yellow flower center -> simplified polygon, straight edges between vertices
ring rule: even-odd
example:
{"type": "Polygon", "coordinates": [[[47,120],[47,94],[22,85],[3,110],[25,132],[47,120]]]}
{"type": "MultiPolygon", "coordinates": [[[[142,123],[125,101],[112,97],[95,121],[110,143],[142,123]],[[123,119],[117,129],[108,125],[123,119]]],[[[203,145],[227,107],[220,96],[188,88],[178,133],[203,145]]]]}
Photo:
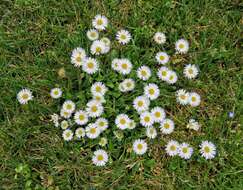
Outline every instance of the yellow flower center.
{"type": "Polygon", "coordinates": [[[90,36],[91,34],[91,37],[96,37],[96,33],[95,32],[91,32],[90,36]]]}
{"type": "Polygon", "coordinates": [[[152,95],[156,92],[155,91],[154,89],[149,89],[149,94],[152,95]]]}
{"type": "Polygon", "coordinates": [[[161,113],[159,112],[155,112],[155,117],[159,118],[161,115],[161,113]]]}
{"type": "Polygon", "coordinates": [[[188,148],[187,147],[183,147],[182,150],[183,153],[187,153],[188,152],[188,148]]]}
{"type": "Polygon", "coordinates": [[[121,65],[123,69],[127,69],[128,67],[129,66],[125,63],[124,63],[121,65]]]}
{"type": "Polygon", "coordinates": [[[211,152],[210,151],[210,148],[207,146],[204,147],[204,152],[207,153],[211,152]]]}
{"type": "Polygon", "coordinates": [[[85,116],[83,115],[79,115],[79,120],[81,120],[81,121],[85,119],[85,116]]]}
{"type": "Polygon", "coordinates": [[[143,147],[143,145],[142,144],[138,144],[137,147],[137,149],[141,150],[143,147]]]}
{"type": "Polygon", "coordinates": [[[150,117],[149,116],[145,116],[144,119],[145,122],[150,122],[150,117]]]}
{"type": "Polygon", "coordinates": [[[127,121],[123,118],[121,119],[120,120],[120,124],[124,125],[126,122],[127,121]]]}
{"type": "Polygon", "coordinates": [[[59,93],[58,89],[57,91],[56,89],[54,92],[54,95],[58,95],[59,93]]]}
{"type": "Polygon", "coordinates": [[[81,62],[81,60],[82,60],[80,56],[77,56],[76,59],[77,62],[81,62]]]}
{"type": "Polygon", "coordinates": [[[180,95],[180,98],[184,100],[185,98],[186,100],[186,96],[184,95],[180,95]]]}
{"type": "Polygon", "coordinates": [[[185,47],[185,45],[183,44],[179,44],[179,48],[181,49],[185,47]]]}
{"type": "Polygon", "coordinates": [[[97,158],[98,161],[102,161],[104,159],[103,155],[98,155],[97,158]]]}
{"type": "Polygon", "coordinates": [[[191,100],[193,102],[197,101],[196,100],[196,97],[192,97],[191,100]]]}
{"type": "Polygon", "coordinates": [[[166,58],[162,55],[160,57],[161,62],[162,61],[166,58]]]}
{"type": "Polygon", "coordinates": [[[171,126],[167,123],[165,123],[164,126],[164,128],[169,129],[170,127],[171,126]]]}
{"type": "Polygon", "coordinates": [[[141,107],[144,105],[143,101],[138,101],[138,106],[141,107]]]}
{"type": "Polygon", "coordinates": [[[22,95],[22,99],[26,99],[25,100],[29,98],[29,95],[26,93],[22,95]]]}
{"type": "Polygon", "coordinates": [[[121,39],[125,40],[126,39],[126,35],[122,34],[120,36],[121,39]]]}
{"type": "Polygon", "coordinates": [[[66,109],[71,110],[72,109],[72,105],[70,104],[69,103],[66,107],[66,109]]]}
{"type": "Polygon", "coordinates": [[[101,90],[102,90],[100,86],[96,86],[95,90],[97,91],[95,92],[101,92],[101,90]]]}
{"type": "Polygon", "coordinates": [[[90,131],[91,134],[95,134],[96,132],[96,128],[91,128],[90,131]]]}
{"type": "Polygon", "coordinates": [[[91,109],[92,112],[96,112],[98,110],[97,106],[92,106],[91,109]]]}
{"type": "Polygon", "coordinates": [[[67,138],[71,136],[71,133],[69,132],[65,134],[67,135],[66,136],[67,138]]]}
{"type": "Polygon", "coordinates": [[[170,148],[171,151],[175,151],[176,150],[176,146],[175,145],[171,145],[170,148]]]}
{"type": "Polygon", "coordinates": [[[99,53],[101,52],[101,47],[96,47],[96,52],[99,53]]]}
{"type": "Polygon", "coordinates": [[[172,80],[174,79],[174,76],[172,74],[169,79],[172,80]]]}
{"type": "Polygon", "coordinates": [[[146,76],[147,74],[148,73],[144,70],[142,70],[141,73],[142,76],[146,76]]]}
{"type": "Polygon", "coordinates": [[[162,71],[161,74],[162,76],[166,76],[167,75],[167,71],[162,71]]]}
{"type": "Polygon", "coordinates": [[[97,21],[97,25],[102,25],[103,24],[103,20],[102,19],[98,19],[97,21]]]}
{"type": "Polygon", "coordinates": [[[99,126],[102,127],[106,124],[102,121],[100,123],[99,121],[99,126]]]}
{"type": "Polygon", "coordinates": [[[193,74],[193,70],[191,69],[188,70],[189,74],[193,74]]]}
{"type": "Polygon", "coordinates": [[[126,85],[127,87],[131,87],[132,84],[129,82],[127,82],[126,85]]]}
{"type": "Polygon", "coordinates": [[[91,62],[90,61],[87,65],[87,66],[89,69],[93,69],[94,68],[94,64],[91,62]]]}

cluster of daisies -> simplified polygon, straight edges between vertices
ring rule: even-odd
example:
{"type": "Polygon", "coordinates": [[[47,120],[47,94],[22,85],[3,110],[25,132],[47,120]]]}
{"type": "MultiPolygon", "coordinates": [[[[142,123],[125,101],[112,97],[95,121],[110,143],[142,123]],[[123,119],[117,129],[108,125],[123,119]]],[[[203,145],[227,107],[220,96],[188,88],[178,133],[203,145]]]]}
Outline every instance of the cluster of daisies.
{"type": "MultiPolygon", "coordinates": [[[[137,125],[144,126],[144,133],[148,139],[153,139],[157,137],[159,131],[164,135],[170,135],[175,129],[175,124],[173,120],[166,115],[166,110],[159,106],[151,107],[151,102],[159,98],[160,94],[160,90],[158,85],[154,83],[146,83],[152,75],[152,69],[146,65],[142,65],[136,69],[136,79],[125,76],[129,75],[134,67],[130,59],[124,58],[114,58],[111,62],[111,68],[116,72],[126,77],[119,84],[117,88],[122,92],[132,92],[135,88],[136,80],[144,81],[143,94],[134,98],[132,105],[139,117],[139,121],[136,121],[127,114],[120,112],[112,123],[120,130],[130,130],[135,129],[137,125]]],[[[105,96],[108,89],[104,83],[100,82],[94,82],[90,89],[92,97],[84,107],[80,108],[71,100],[65,100],[62,105],[59,114],[52,114],[51,119],[56,127],[60,127],[63,131],[62,136],[65,141],[69,141],[82,138],[95,139],[99,138],[99,145],[105,147],[108,142],[107,138],[101,137],[103,132],[108,129],[110,125],[108,119],[104,118],[105,109],[104,104],[106,103],[105,96]]],[[[101,37],[101,32],[106,30],[108,26],[108,19],[102,15],[97,15],[92,21],[92,29],[89,29],[86,34],[88,39],[91,40],[90,51],[91,57],[82,47],[78,47],[73,50],[71,56],[71,62],[75,67],[83,69],[81,70],[90,75],[96,73],[100,68],[100,63],[96,57],[103,54],[107,54],[111,48],[111,40],[106,37],[101,37]]],[[[156,70],[158,79],[171,85],[175,84],[178,80],[178,76],[175,71],[169,67],[170,57],[166,52],[161,51],[155,54],[155,60],[160,67],[156,70]]],[[[165,147],[166,153],[170,156],[180,156],[181,158],[188,159],[192,156],[194,148],[185,142],[179,143],[174,140],[170,140],[165,147]]],[[[184,89],[180,89],[176,91],[175,98],[178,103],[182,105],[189,105],[193,107],[199,106],[201,101],[200,95],[196,92],[188,92],[184,89]]],[[[211,142],[207,141],[203,141],[200,145],[200,152],[203,157],[207,159],[211,159],[215,157],[216,153],[216,146],[211,142]]],[[[98,166],[105,166],[109,159],[109,154],[103,149],[98,149],[93,153],[92,162],[98,166]]],[[[148,145],[145,139],[136,139],[133,143],[132,147],[135,154],[142,155],[146,153],[148,149],[148,145]]],[[[132,37],[129,31],[122,29],[116,33],[115,39],[122,45],[128,44],[131,41],[132,37]]],[[[195,79],[198,75],[199,69],[196,65],[190,64],[185,65],[183,73],[185,78],[190,79],[195,79]]],[[[184,39],[180,39],[175,44],[176,54],[183,54],[187,53],[189,49],[189,45],[188,41],[184,39]]],[[[27,89],[23,89],[18,93],[17,98],[20,103],[24,104],[33,99],[32,92],[27,89]]],[[[165,34],[161,32],[156,32],[153,38],[157,44],[162,45],[167,42],[165,34]]],[[[52,88],[49,95],[54,99],[62,98],[63,91],[59,88],[52,88]]],[[[187,129],[199,130],[201,126],[199,122],[191,118],[187,125],[187,129]]]]}

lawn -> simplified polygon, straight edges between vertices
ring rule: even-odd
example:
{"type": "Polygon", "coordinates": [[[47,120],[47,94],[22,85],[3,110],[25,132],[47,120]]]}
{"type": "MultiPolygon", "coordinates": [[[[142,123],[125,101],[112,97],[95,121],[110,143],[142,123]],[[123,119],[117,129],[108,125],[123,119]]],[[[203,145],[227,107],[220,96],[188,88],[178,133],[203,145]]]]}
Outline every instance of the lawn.
{"type": "Polygon", "coordinates": [[[243,120],[242,81],[242,67],[243,61],[242,47],[243,3],[239,0],[205,0],[199,1],[183,0],[179,1],[161,0],[102,0],[1,0],[0,5],[0,150],[0,189],[45,189],[52,190],[85,189],[96,190],[117,189],[122,190],[129,189],[155,189],[193,189],[200,190],[217,189],[221,190],[228,189],[243,190],[242,129],[243,120]],[[137,80],[135,70],[129,75],[136,80],[136,89],[134,93],[128,94],[119,93],[117,86],[124,77],[114,72],[110,66],[113,58],[123,56],[129,58],[136,69],[144,63],[155,71],[158,67],[154,60],[154,54],[162,49],[172,56],[170,65],[179,75],[179,81],[173,86],[158,81],[155,74],[150,81],[159,84],[161,95],[155,104],[161,105],[175,122],[175,131],[170,135],[159,134],[155,140],[147,140],[149,148],[147,153],[142,156],[135,155],[132,151],[132,142],[138,138],[146,138],[143,127],[139,126],[132,131],[119,131],[114,123],[114,118],[122,111],[132,114],[131,101],[143,92],[143,82],[137,80]],[[110,156],[109,162],[103,167],[94,166],[91,161],[93,153],[98,147],[99,139],[65,142],[62,137],[62,129],[54,127],[50,119],[51,113],[59,113],[61,105],[67,98],[84,105],[90,98],[90,87],[96,80],[103,81],[109,88],[106,98],[105,116],[110,122],[109,129],[103,134],[108,140],[108,145],[104,148],[110,156]],[[123,27],[132,33],[132,40],[126,47],[114,42],[109,53],[99,58],[102,63],[101,71],[93,77],[86,74],[72,65],[70,61],[70,55],[73,49],[80,46],[88,51],[91,43],[86,36],[86,31],[92,28],[91,22],[96,14],[104,14],[109,20],[107,31],[101,34],[115,41],[115,33],[123,27]],[[171,139],[188,143],[194,147],[195,151],[191,159],[187,160],[177,157],[170,157],[165,154],[164,145],[171,139]],[[179,105],[175,99],[175,91],[180,88],[197,91],[201,95],[202,101],[199,107],[193,108],[179,105]],[[200,156],[198,146],[202,140],[210,140],[216,144],[217,154],[213,160],[206,160],[200,156]],[[188,63],[197,64],[201,70],[196,80],[187,80],[182,77],[183,66],[188,63]],[[15,96],[24,87],[31,89],[35,98],[26,105],[20,105],[15,96]],[[190,44],[189,52],[184,55],[174,55],[174,43],[181,38],[187,39],[190,44]],[[163,48],[152,41],[153,36],[156,31],[164,31],[168,40],[163,48]],[[198,119],[202,126],[199,131],[191,131],[185,127],[191,117],[198,119]],[[51,99],[49,92],[55,86],[63,89],[63,97],[57,100],[51,99]],[[118,139],[113,132],[121,133],[123,138],[118,139]],[[228,112],[234,112],[234,118],[228,116],[228,112]]]}

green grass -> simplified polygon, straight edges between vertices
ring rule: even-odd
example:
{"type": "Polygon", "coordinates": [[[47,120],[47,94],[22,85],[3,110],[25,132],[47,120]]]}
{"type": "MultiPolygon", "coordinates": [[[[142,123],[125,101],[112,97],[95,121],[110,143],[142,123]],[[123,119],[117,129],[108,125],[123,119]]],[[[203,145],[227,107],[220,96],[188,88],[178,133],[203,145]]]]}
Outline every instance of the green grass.
{"type": "MultiPolygon", "coordinates": [[[[93,0],[89,1],[81,0],[1,0],[0,5],[0,132],[0,189],[64,189],[125,189],[203,189],[231,189],[238,190],[243,189],[242,112],[242,66],[243,62],[241,32],[243,22],[242,17],[243,3],[239,0],[217,0],[189,1],[128,0],[124,1],[112,0],[93,0]],[[131,143],[134,139],[145,136],[141,127],[132,132],[124,132],[124,137],[121,142],[115,138],[112,131],[117,130],[113,124],[105,135],[109,139],[109,144],[106,148],[111,156],[109,164],[104,168],[94,167],[90,161],[93,152],[97,147],[98,140],[82,142],[83,141],[63,142],[60,129],[54,127],[49,120],[49,114],[58,111],[65,98],[70,98],[82,106],[90,97],[89,87],[94,80],[101,80],[108,84],[110,91],[107,96],[106,117],[113,121],[119,109],[129,113],[131,107],[129,104],[133,98],[142,93],[142,83],[138,81],[135,92],[130,96],[113,96],[119,91],[111,84],[117,84],[123,78],[110,70],[110,63],[113,58],[120,55],[131,59],[136,69],[141,64],[154,65],[154,53],[162,49],[152,43],[151,38],[157,30],[165,31],[168,39],[164,49],[171,55],[174,51],[174,42],[181,37],[188,39],[191,46],[188,55],[174,57],[171,67],[181,76],[184,63],[194,63],[199,65],[201,73],[196,81],[180,80],[174,88],[159,82],[162,95],[156,104],[163,106],[176,122],[176,130],[172,135],[166,136],[159,135],[157,139],[149,142],[149,151],[144,157],[138,157],[130,152],[131,143]],[[114,35],[118,28],[126,27],[133,35],[133,42],[123,47],[113,44],[111,53],[99,59],[103,62],[102,71],[93,78],[83,74],[81,70],[75,69],[70,63],[70,53],[76,46],[81,46],[87,49],[90,45],[85,35],[85,31],[91,27],[91,20],[98,12],[106,15],[111,23],[105,35],[114,40],[114,35]],[[189,161],[166,157],[163,147],[167,141],[173,138],[181,142],[185,141],[191,144],[197,151],[189,161]],[[174,92],[181,87],[185,87],[189,90],[195,90],[202,95],[202,103],[200,107],[191,109],[187,107],[178,106],[175,101],[174,92]],[[197,147],[201,141],[207,139],[213,141],[217,146],[218,155],[213,161],[206,161],[200,157],[197,147]],[[34,92],[35,100],[22,107],[16,100],[16,94],[23,87],[28,87],[34,92]],[[202,124],[202,130],[198,132],[188,131],[185,126],[187,122],[191,117],[197,118],[202,124]],[[55,86],[60,86],[64,91],[64,98],[60,100],[55,101],[49,97],[49,90],[55,86]],[[64,68],[67,76],[63,78],[57,75],[60,68],[64,68]],[[227,115],[228,111],[234,111],[236,116],[230,120],[227,115]]],[[[155,76],[150,82],[157,82],[155,76]]],[[[135,78],[134,71],[130,76],[135,78]]]]}

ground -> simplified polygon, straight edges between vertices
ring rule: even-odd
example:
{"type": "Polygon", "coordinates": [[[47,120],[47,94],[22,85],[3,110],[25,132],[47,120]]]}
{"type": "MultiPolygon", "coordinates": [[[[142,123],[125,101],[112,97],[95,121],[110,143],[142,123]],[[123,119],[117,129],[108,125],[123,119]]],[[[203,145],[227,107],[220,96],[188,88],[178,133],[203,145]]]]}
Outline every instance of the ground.
{"type": "MultiPolygon", "coordinates": [[[[239,0],[215,0],[189,1],[125,0],[93,0],[89,1],[81,0],[2,0],[0,4],[0,90],[0,189],[116,189],[221,189],[231,189],[238,190],[243,189],[242,132],[242,64],[243,60],[242,53],[241,27],[243,23],[242,17],[243,3],[239,0]],[[115,138],[111,130],[105,134],[110,144],[106,148],[111,155],[111,159],[106,167],[100,168],[94,167],[90,160],[93,152],[97,146],[97,141],[75,141],[68,143],[64,142],[61,136],[61,130],[50,123],[50,114],[58,111],[63,100],[69,98],[77,100],[80,105],[88,99],[87,90],[92,82],[96,80],[101,80],[108,84],[110,90],[107,100],[107,118],[113,120],[119,109],[130,110],[128,103],[141,92],[141,90],[130,96],[122,97],[115,88],[121,78],[110,69],[111,59],[122,54],[131,59],[136,68],[143,63],[155,68],[153,55],[161,49],[151,39],[155,31],[164,31],[168,39],[165,49],[171,56],[174,51],[174,42],[181,37],[188,39],[190,43],[190,52],[186,55],[173,55],[171,65],[177,72],[181,72],[184,64],[189,63],[197,64],[200,69],[200,75],[196,81],[181,80],[173,87],[160,83],[162,95],[159,100],[176,123],[176,130],[171,136],[160,136],[155,140],[149,142],[149,151],[145,156],[139,157],[131,153],[131,142],[141,136],[141,128],[132,133],[125,133],[123,139],[119,141],[115,138]],[[115,43],[110,54],[101,58],[103,63],[103,70],[94,78],[84,75],[80,69],[75,69],[70,63],[70,53],[77,45],[88,49],[90,44],[87,39],[85,33],[91,26],[91,20],[98,13],[106,15],[111,23],[105,35],[114,40],[114,33],[121,28],[126,28],[132,33],[133,41],[128,46],[122,47],[115,43]],[[173,158],[166,156],[163,148],[166,142],[172,138],[181,142],[185,141],[191,144],[196,150],[192,158],[188,162],[177,157],[173,158]],[[193,109],[180,106],[175,102],[174,93],[177,87],[182,87],[199,92],[202,97],[202,103],[199,108],[193,109]],[[218,151],[215,159],[208,161],[199,156],[197,147],[201,141],[207,139],[215,143],[218,151]],[[35,99],[27,105],[20,105],[16,99],[16,94],[23,87],[29,87],[33,92],[35,99]],[[185,125],[191,117],[197,118],[202,124],[201,132],[193,132],[186,129],[185,125]],[[49,96],[50,89],[56,86],[62,87],[65,98],[55,101],[49,96]],[[228,118],[228,112],[235,112],[234,118],[228,118]]],[[[138,83],[138,89],[142,89],[142,83],[138,83]]],[[[112,130],[117,130],[115,126],[111,125],[112,130]]],[[[155,76],[152,81],[157,82],[155,76]]]]}

